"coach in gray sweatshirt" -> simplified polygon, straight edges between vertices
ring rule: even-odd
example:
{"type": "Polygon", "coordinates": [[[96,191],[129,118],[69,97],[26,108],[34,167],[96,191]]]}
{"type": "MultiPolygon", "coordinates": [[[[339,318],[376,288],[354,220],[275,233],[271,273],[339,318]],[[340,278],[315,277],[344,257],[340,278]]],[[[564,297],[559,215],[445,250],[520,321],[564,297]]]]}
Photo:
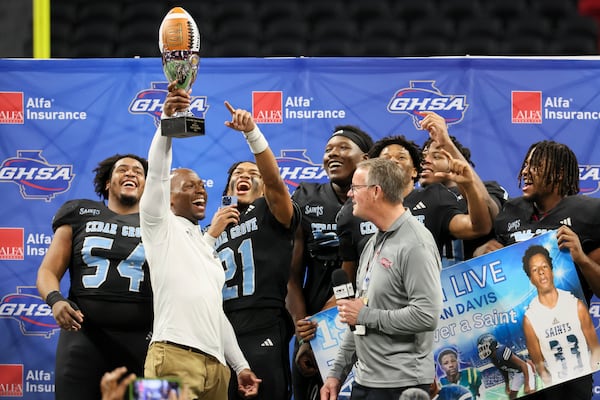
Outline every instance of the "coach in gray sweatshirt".
{"type": "Polygon", "coordinates": [[[440,279],[441,263],[435,242],[430,232],[403,205],[403,170],[392,161],[377,158],[361,162],[356,169],[349,195],[353,201],[353,214],[374,223],[379,232],[367,242],[360,259],[356,284],[356,298],[336,301],[341,321],[357,327],[354,332],[349,330],[344,337],[335,361],[321,390],[321,399],[334,399],[339,392],[343,377],[357,357],[355,380],[352,391],[352,398],[361,399],[369,397],[397,399],[404,390],[415,387],[427,390],[434,379],[433,332],[437,325],[442,307],[442,292],[440,279]]]}

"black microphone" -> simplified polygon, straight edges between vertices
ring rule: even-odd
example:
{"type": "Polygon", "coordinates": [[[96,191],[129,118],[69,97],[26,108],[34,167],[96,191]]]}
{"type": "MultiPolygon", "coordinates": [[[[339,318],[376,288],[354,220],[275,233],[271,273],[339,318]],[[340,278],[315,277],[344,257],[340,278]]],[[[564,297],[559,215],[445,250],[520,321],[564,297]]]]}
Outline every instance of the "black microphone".
{"type": "MultiPolygon", "coordinates": [[[[333,271],[332,274],[332,283],[334,295],[337,300],[354,298],[354,290],[353,285],[349,281],[347,273],[341,268],[333,271]]],[[[349,324],[351,331],[355,331],[355,326],[349,324]]]]}

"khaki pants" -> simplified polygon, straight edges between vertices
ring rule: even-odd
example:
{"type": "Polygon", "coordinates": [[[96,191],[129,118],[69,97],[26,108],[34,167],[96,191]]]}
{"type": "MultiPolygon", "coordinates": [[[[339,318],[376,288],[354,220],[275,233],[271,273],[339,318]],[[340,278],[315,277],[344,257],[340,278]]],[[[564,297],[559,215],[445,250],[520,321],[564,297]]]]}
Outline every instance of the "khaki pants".
{"type": "Polygon", "coordinates": [[[154,342],[149,347],[145,362],[144,371],[145,378],[154,378],[165,377],[178,378],[181,382],[187,397],[181,397],[186,399],[221,399],[226,400],[229,381],[231,373],[229,367],[220,363],[217,359],[211,356],[183,349],[167,343],[154,342]]]}

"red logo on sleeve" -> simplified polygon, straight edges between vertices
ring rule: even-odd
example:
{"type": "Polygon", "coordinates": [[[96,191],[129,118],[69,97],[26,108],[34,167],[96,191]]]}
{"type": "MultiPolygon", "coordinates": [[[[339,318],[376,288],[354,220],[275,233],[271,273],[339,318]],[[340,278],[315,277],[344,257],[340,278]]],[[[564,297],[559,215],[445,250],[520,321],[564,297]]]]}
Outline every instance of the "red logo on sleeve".
{"type": "Polygon", "coordinates": [[[0,397],[23,397],[23,364],[0,364],[0,397]]]}
{"type": "Polygon", "coordinates": [[[0,124],[24,124],[24,107],[23,92],[0,92],[0,124]]]}
{"type": "Polygon", "coordinates": [[[24,228],[0,228],[0,260],[24,260],[24,228]]]}
{"type": "Polygon", "coordinates": [[[283,96],[281,91],[268,91],[264,92],[254,91],[252,94],[252,114],[253,118],[256,123],[277,123],[279,124],[283,122],[283,112],[282,114],[283,104],[282,100],[283,96]]]}
{"type": "Polygon", "coordinates": [[[513,91],[511,100],[512,106],[512,123],[519,124],[542,124],[542,91],[513,91]]]}

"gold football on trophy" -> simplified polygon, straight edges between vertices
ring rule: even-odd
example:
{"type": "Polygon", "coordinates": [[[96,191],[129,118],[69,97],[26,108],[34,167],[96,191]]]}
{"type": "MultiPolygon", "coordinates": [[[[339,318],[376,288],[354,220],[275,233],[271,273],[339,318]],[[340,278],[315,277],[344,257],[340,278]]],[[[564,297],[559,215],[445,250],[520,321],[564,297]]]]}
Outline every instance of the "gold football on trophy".
{"type": "Polygon", "coordinates": [[[200,49],[200,34],[197,26],[190,14],[180,7],[175,7],[170,10],[161,23],[159,30],[159,48],[161,53],[173,51],[185,51],[198,52],[200,49]]]}

